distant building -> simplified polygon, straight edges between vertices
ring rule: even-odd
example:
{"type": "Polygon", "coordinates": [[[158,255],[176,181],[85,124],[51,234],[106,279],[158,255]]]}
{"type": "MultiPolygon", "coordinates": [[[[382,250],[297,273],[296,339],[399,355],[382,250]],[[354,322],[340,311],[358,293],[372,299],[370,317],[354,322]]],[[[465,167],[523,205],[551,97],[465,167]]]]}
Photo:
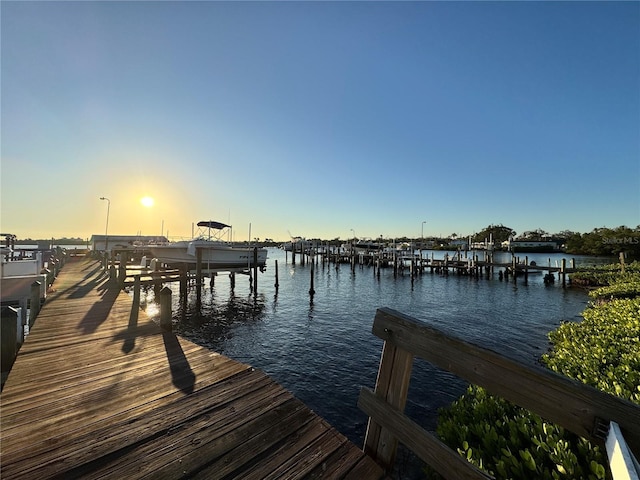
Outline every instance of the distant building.
{"type": "Polygon", "coordinates": [[[464,249],[462,250],[468,249],[469,244],[467,239],[457,239],[453,240],[450,240],[448,244],[450,248],[455,249],[464,249]]]}
{"type": "Polygon", "coordinates": [[[515,252],[561,252],[561,247],[557,242],[549,240],[545,241],[521,240],[516,240],[510,239],[501,243],[501,245],[504,250],[515,252]]]}
{"type": "Polygon", "coordinates": [[[487,250],[491,251],[495,248],[494,247],[493,243],[490,243],[487,241],[483,242],[473,242],[471,245],[471,249],[474,250],[487,250]]]}
{"type": "Polygon", "coordinates": [[[143,247],[152,243],[161,243],[169,241],[166,237],[162,236],[121,235],[94,235],[90,239],[90,243],[92,251],[104,251],[106,243],[109,250],[121,248],[128,248],[143,247]]]}

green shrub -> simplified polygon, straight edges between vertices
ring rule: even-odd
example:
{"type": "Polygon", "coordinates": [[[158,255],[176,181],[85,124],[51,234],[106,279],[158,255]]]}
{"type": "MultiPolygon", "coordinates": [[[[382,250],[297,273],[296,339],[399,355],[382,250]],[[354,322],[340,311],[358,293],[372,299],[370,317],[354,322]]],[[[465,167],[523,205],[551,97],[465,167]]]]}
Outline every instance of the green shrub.
{"type": "Polygon", "coordinates": [[[622,274],[621,264],[612,264],[589,268],[588,270],[577,272],[571,275],[571,280],[573,284],[583,286],[607,286],[616,283],[640,281],[640,261],[635,261],[625,266],[625,272],[622,274]]]}
{"type": "Polygon", "coordinates": [[[444,443],[455,449],[470,462],[499,479],[602,479],[606,478],[605,457],[600,448],[561,427],[545,421],[539,416],[488,393],[481,387],[470,386],[465,394],[450,406],[439,411],[437,433],[444,443]]]}
{"type": "Polygon", "coordinates": [[[610,300],[617,298],[633,298],[640,297],[640,274],[636,274],[639,278],[636,280],[621,282],[617,282],[610,285],[598,288],[589,292],[589,296],[596,301],[599,302],[610,300]]]}
{"type": "Polygon", "coordinates": [[[542,357],[542,362],[550,369],[593,386],[608,393],[619,396],[640,404],[640,298],[633,299],[617,299],[587,309],[583,314],[584,320],[579,323],[564,323],[557,329],[548,335],[554,348],[542,357]]]}

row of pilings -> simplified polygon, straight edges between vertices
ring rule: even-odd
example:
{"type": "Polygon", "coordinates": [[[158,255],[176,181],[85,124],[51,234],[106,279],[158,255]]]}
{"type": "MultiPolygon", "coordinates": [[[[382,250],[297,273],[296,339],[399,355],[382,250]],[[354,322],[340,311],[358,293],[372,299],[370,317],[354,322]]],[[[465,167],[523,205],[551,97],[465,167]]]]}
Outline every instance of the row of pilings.
{"type": "Polygon", "coordinates": [[[576,271],[574,258],[570,260],[568,266],[565,258],[553,266],[549,258],[547,266],[541,266],[529,261],[528,256],[521,257],[512,254],[511,262],[505,263],[495,262],[493,251],[488,250],[477,252],[459,251],[452,255],[447,252],[442,259],[435,259],[433,250],[428,257],[423,249],[414,252],[377,250],[366,252],[359,251],[355,248],[333,247],[327,244],[304,249],[286,251],[286,262],[290,261],[294,266],[298,261],[302,266],[308,263],[312,266],[309,292],[312,296],[315,292],[313,280],[313,265],[335,264],[337,270],[340,264],[349,264],[353,273],[358,267],[362,269],[366,266],[373,267],[373,274],[379,276],[382,268],[393,268],[394,277],[409,275],[412,281],[420,275],[426,272],[447,276],[451,274],[478,278],[483,277],[489,278],[497,271],[500,280],[517,282],[517,277],[522,277],[526,285],[531,274],[546,273],[543,278],[545,284],[555,283],[555,273],[564,287],[570,282],[568,274],[576,271]]]}
{"type": "MultiPolygon", "coordinates": [[[[65,249],[58,247],[54,249],[40,252],[33,252],[33,258],[39,259],[40,267],[40,275],[31,275],[34,279],[29,288],[22,297],[12,304],[2,306],[0,316],[0,361],[1,379],[2,386],[14,362],[18,352],[24,342],[36,320],[42,305],[60,271],[66,263],[68,256],[65,249]]],[[[20,261],[25,259],[21,256],[19,260],[11,259],[8,261],[20,261]]]]}

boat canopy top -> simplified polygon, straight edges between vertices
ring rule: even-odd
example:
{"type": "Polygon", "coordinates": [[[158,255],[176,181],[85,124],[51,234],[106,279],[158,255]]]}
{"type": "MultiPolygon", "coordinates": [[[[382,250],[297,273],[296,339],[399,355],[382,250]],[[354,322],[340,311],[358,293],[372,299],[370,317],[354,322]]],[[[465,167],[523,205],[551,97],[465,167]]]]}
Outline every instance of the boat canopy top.
{"type": "Polygon", "coordinates": [[[202,227],[217,229],[231,228],[231,226],[215,221],[201,221],[197,223],[197,226],[202,227]]]}

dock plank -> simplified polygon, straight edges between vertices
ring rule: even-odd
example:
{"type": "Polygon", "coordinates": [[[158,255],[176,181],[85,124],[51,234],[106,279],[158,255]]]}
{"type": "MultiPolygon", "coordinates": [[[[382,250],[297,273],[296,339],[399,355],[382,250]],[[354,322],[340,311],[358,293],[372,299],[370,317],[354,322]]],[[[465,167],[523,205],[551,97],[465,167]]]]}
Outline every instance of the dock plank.
{"type": "Polygon", "coordinates": [[[0,395],[0,434],[1,456],[0,475],[3,479],[66,478],[356,478],[368,479],[383,478],[385,472],[358,448],[264,373],[163,330],[133,303],[132,299],[103,273],[98,262],[76,257],[65,264],[17,358],[0,395]]]}

